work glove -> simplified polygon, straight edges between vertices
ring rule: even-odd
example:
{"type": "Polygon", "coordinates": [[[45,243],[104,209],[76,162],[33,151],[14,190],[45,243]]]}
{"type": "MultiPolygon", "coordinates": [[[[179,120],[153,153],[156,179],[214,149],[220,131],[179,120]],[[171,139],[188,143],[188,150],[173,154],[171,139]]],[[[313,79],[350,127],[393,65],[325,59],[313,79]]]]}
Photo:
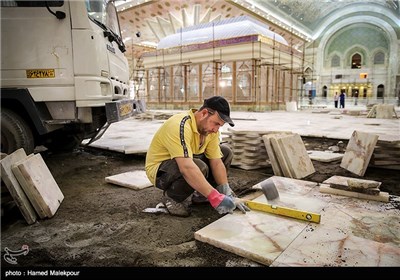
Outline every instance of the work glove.
{"type": "Polygon", "coordinates": [[[219,192],[224,194],[232,198],[235,203],[237,207],[242,213],[246,214],[246,211],[250,211],[250,209],[242,202],[238,199],[234,199],[236,198],[236,196],[232,190],[229,185],[229,183],[225,183],[216,187],[216,188],[219,192]]]}
{"type": "Polygon", "coordinates": [[[215,189],[213,189],[207,198],[214,209],[216,209],[219,214],[232,213],[236,206],[235,202],[233,198],[220,193],[215,189]]]}

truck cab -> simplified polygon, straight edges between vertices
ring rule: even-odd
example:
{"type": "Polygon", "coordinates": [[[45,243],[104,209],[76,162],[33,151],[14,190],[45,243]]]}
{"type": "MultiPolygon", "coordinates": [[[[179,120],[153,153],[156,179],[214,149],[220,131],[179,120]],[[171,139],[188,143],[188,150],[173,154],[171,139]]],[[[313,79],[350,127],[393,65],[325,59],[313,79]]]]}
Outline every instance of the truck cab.
{"type": "Polygon", "coordinates": [[[130,116],[134,110],[134,101],[129,95],[129,66],[124,54],[125,48],[121,35],[117,12],[113,1],[102,0],[80,1],[1,1],[1,90],[1,152],[10,153],[19,148],[24,148],[27,154],[33,152],[35,146],[43,145],[52,150],[66,150],[77,146],[85,139],[93,139],[106,125],[130,116]],[[122,111],[109,118],[107,107],[122,111]]]}

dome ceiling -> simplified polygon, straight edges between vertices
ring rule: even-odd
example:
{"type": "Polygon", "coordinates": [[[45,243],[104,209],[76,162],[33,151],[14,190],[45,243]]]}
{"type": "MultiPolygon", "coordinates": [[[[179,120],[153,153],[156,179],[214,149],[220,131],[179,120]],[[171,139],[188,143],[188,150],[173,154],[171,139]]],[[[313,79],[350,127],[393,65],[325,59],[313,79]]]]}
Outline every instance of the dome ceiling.
{"type": "Polygon", "coordinates": [[[321,31],[321,27],[329,18],[332,22],[356,15],[368,14],[383,18],[399,28],[400,20],[399,0],[184,0],[165,0],[159,1],[139,0],[115,1],[117,6],[123,38],[126,45],[128,58],[138,57],[145,51],[152,50],[162,38],[175,33],[180,27],[187,27],[197,24],[241,16],[250,16],[264,23],[272,31],[280,35],[294,47],[301,48],[304,42],[312,40],[314,35],[321,31]]]}
{"type": "Polygon", "coordinates": [[[294,24],[300,24],[312,32],[321,24],[326,17],[338,11],[353,8],[356,12],[359,5],[378,5],[393,12],[400,19],[399,0],[254,0],[252,1],[247,1],[253,3],[253,5],[258,5],[266,10],[273,12],[282,17],[290,21],[294,24]]]}

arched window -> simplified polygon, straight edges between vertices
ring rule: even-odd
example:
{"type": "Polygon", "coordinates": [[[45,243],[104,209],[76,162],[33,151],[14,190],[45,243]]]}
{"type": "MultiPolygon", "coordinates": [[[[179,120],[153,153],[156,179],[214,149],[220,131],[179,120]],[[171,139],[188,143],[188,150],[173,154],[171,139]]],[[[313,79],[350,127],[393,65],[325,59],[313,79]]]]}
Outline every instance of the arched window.
{"type": "Polygon", "coordinates": [[[303,79],[303,83],[304,83],[311,80],[312,79],[313,71],[310,67],[307,67],[305,71],[304,72],[304,77],[306,78],[305,82],[303,79]]]}
{"type": "Polygon", "coordinates": [[[323,86],[322,91],[322,97],[326,98],[327,96],[327,86],[323,86]]]}
{"type": "Polygon", "coordinates": [[[190,65],[192,66],[188,67],[188,71],[189,73],[187,74],[188,80],[188,100],[193,101],[200,101],[199,82],[199,65],[190,65]]]}
{"type": "Polygon", "coordinates": [[[384,64],[385,58],[385,54],[383,52],[379,52],[375,54],[374,59],[374,64],[384,64]]]}
{"type": "Polygon", "coordinates": [[[226,62],[228,63],[223,63],[221,67],[221,72],[220,79],[218,84],[219,90],[219,94],[223,96],[228,100],[232,100],[233,96],[232,84],[233,78],[233,67],[232,62],[226,62]]]}
{"type": "Polygon", "coordinates": [[[185,91],[184,85],[183,70],[184,70],[183,67],[185,66],[174,66],[173,69],[173,100],[176,101],[184,101],[185,91]]]}
{"type": "Polygon", "coordinates": [[[247,62],[242,62],[237,68],[237,78],[236,97],[238,101],[250,101],[251,99],[251,67],[250,62],[246,61],[247,62]]]}
{"type": "Polygon", "coordinates": [[[331,60],[331,67],[340,67],[340,57],[338,55],[334,55],[331,60]]]}
{"type": "Polygon", "coordinates": [[[202,70],[203,68],[202,79],[202,95],[204,99],[209,97],[214,96],[214,79],[215,81],[214,71],[213,67],[214,67],[212,62],[205,64],[203,64],[202,70]]]}
{"type": "Polygon", "coordinates": [[[360,69],[361,67],[361,55],[357,53],[352,56],[352,63],[351,68],[354,69],[360,69]]]}
{"type": "Polygon", "coordinates": [[[165,69],[160,69],[160,102],[164,102],[171,101],[170,90],[171,90],[170,83],[171,70],[170,67],[166,67],[165,69]],[[161,71],[164,70],[164,72],[161,71]]]}
{"type": "Polygon", "coordinates": [[[159,69],[150,69],[148,73],[149,80],[148,81],[149,94],[148,99],[150,101],[158,101],[159,85],[159,69]]]}
{"type": "Polygon", "coordinates": [[[380,84],[379,86],[378,84],[377,91],[377,98],[383,98],[384,96],[384,85],[380,84]]]}

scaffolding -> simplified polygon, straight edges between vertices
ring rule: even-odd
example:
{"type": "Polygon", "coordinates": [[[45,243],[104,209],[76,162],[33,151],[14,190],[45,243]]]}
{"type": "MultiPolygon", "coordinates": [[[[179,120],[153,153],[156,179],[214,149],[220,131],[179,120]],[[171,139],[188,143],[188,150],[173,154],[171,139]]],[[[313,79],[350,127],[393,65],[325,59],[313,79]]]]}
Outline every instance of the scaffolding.
{"type": "Polygon", "coordinates": [[[146,103],[158,108],[184,109],[201,105],[204,99],[214,95],[222,95],[228,100],[233,108],[256,111],[284,109],[285,103],[297,101],[302,92],[304,53],[294,48],[292,39],[288,44],[276,39],[275,34],[272,38],[261,34],[244,35],[232,38],[216,38],[214,31],[215,27],[213,22],[211,26],[212,36],[212,41],[183,45],[182,28],[180,32],[180,41],[178,46],[161,49],[149,53],[145,53],[143,57],[147,79],[146,89],[151,93],[147,95],[146,103]],[[157,79],[164,79],[163,86],[157,83],[157,79]],[[169,87],[165,86],[165,81],[169,77],[169,87]],[[158,95],[154,92],[158,90],[158,95]]]}

